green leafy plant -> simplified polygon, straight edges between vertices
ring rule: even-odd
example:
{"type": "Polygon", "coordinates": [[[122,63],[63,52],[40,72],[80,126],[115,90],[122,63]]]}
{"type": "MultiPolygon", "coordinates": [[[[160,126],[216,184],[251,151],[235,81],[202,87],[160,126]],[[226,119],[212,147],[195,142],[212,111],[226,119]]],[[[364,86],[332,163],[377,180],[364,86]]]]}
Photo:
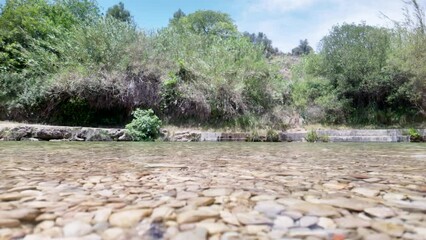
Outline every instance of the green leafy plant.
{"type": "Polygon", "coordinates": [[[412,128],[411,127],[408,131],[408,133],[410,137],[410,141],[413,142],[421,142],[423,140],[421,135],[420,134],[416,129],[412,128]]]}
{"type": "Polygon", "coordinates": [[[319,137],[315,130],[312,130],[308,132],[305,138],[305,139],[307,142],[311,142],[313,143],[319,141],[319,137]]]}
{"type": "Polygon", "coordinates": [[[308,132],[306,137],[305,138],[306,141],[309,142],[313,142],[311,143],[318,142],[329,142],[330,140],[329,136],[327,135],[320,135],[314,130],[310,130],[312,131],[308,132]]]}
{"type": "Polygon", "coordinates": [[[136,109],[132,114],[134,118],[130,123],[126,125],[127,131],[134,141],[153,141],[160,136],[160,128],[162,124],[161,120],[155,115],[153,110],[151,109],[146,110],[136,109]]]}
{"type": "Polygon", "coordinates": [[[269,129],[266,134],[266,140],[269,142],[279,142],[279,135],[275,130],[271,129],[269,129]]]}

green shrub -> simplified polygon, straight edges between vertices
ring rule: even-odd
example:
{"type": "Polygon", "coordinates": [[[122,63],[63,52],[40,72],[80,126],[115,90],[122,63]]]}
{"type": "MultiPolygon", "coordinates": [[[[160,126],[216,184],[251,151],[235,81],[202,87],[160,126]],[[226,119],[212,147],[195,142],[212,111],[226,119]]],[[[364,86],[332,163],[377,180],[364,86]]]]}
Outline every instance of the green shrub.
{"type": "Polygon", "coordinates": [[[311,142],[313,143],[319,141],[319,137],[315,130],[312,130],[308,132],[305,138],[305,139],[307,142],[311,142]]]}
{"type": "Polygon", "coordinates": [[[413,142],[421,142],[423,140],[421,135],[420,134],[416,129],[412,128],[411,127],[408,131],[408,133],[410,137],[410,141],[413,142]]]}
{"type": "Polygon", "coordinates": [[[270,128],[267,132],[266,137],[268,142],[279,142],[279,135],[275,130],[271,129],[270,128]]]}
{"type": "Polygon", "coordinates": [[[309,142],[313,143],[318,142],[329,142],[330,140],[329,136],[327,135],[318,135],[318,133],[314,130],[312,130],[308,132],[305,138],[306,141],[309,142]]]}
{"type": "Polygon", "coordinates": [[[127,130],[134,141],[153,141],[159,137],[160,133],[160,128],[162,123],[160,119],[155,115],[153,109],[146,110],[136,109],[132,114],[134,118],[131,123],[127,124],[126,127],[127,130]]]}
{"type": "Polygon", "coordinates": [[[154,36],[155,48],[164,63],[168,62],[169,76],[164,77],[162,107],[166,107],[169,121],[174,122],[181,120],[202,121],[211,124],[239,124],[239,120],[247,115],[254,116],[258,118],[272,109],[272,107],[282,103],[283,89],[282,78],[276,66],[269,63],[264,56],[261,48],[252,44],[249,40],[238,34],[232,37],[225,37],[209,34],[197,34],[183,26],[177,26],[176,24],[164,29],[154,36]],[[196,109],[195,113],[190,109],[196,109]]]}

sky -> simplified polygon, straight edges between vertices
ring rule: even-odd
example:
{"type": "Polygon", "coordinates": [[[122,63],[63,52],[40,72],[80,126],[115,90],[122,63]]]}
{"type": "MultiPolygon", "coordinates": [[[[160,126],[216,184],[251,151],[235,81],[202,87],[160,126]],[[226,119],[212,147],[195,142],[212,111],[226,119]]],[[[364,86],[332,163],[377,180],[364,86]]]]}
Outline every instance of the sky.
{"type": "MultiPolygon", "coordinates": [[[[368,25],[385,26],[393,25],[383,14],[394,20],[403,20],[403,0],[121,0],[125,6],[131,13],[139,27],[146,30],[154,30],[166,26],[173,13],[180,8],[187,14],[199,10],[214,10],[228,13],[235,22],[240,31],[247,31],[252,33],[263,32],[273,41],[273,45],[284,52],[289,52],[298,45],[300,40],[307,39],[313,48],[317,49],[319,41],[327,34],[334,25],[345,23],[360,23],[364,20],[368,25]]],[[[110,7],[117,4],[120,0],[98,0],[99,7],[105,12],[110,7]]],[[[417,0],[422,6],[426,6],[426,0],[417,0]]],[[[6,0],[0,0],[1,5],[6,0]]]]}
{"type": "MultiPolygon", "coordinates": [[[[240,31],[256,32],[263,32],[273,41],[273,45],[284,52],[289,52],[298,45],[300,40],[307,39],[313,48],[317,49],[319,41],[327,34],[334,25],[345,23],[360,23],[364,20],[368,25],[387,26],[393,25],[383,14],[394,20],[403,20],[403,0],[122,0],[125,7],[130,11],[139,27],[148,30],[152,30],[167,26],[169,20],[175,11],[180,8],[187,14],[199,10],[214,10],[228,13],[235,22],[240,31]]],[[[98,0],[99,4],[104,11],[120,0],[98,0]]],[[[420,4],[425,5],[426,0],[419,0],[420,4]]]]}

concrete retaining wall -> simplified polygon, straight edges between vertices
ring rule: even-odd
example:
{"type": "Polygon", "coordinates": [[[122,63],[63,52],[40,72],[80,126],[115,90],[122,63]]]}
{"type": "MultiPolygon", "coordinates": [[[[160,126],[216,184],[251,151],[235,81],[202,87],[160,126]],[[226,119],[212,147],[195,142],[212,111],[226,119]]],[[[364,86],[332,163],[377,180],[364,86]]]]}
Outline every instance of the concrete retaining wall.
{"type": "MultiPolygon", "coordinates": [[[[132,141],[124,129],[100,128],[74,127],[51,126],[37,125],[26,125],[4,126],[0,125],[0,140],[7,141],[132,141]]],[[[330,142],[409,142],[408,129],[389,129],[367,130],[317,130],[316,133],[320,136],[326,136],[330,142]]],[[[247,133],[224,133],[220,132],[184,131],[179,131],[172,133],[168,132],[166,129],[162,129],[162,137],[164,141],[181,142],[202,142],[237,141],[244,142],[250,140],[251,134],[247,133]]],[[[280,142],[304,142],[307,135],[306,131],[298,132],[280,132],[279,137],[280,142]]],[[[426,141],[426,129],[418,129],[419,132],[426,141]]],[[[266,136],[258,136],[257,141],[266,141],[266,136]]]]}
{"type": "MultiPolygon", "coordinates": [[[[410,142],[410,138],[407,134],[409,129],[376,129],[372,130],[356,129],[350,130],[317,130],[316,133],[320,136],[327,136],[330,142],[410,142]]],[[[301,142],[306,141],[305,139],[308,133],[309,132],[281,132],[280,135],[280,140],[290,142],[301,142]]],[[[418,132],[426,139],[426,129],[418,129],[418,132]]]]}

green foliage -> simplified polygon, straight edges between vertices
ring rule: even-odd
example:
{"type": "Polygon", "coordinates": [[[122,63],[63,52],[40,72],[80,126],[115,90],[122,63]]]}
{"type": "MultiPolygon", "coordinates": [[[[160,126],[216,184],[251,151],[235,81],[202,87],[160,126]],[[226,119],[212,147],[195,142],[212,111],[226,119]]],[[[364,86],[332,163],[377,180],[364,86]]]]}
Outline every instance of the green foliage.
{"type": "Polygon", "coordinates": [[[176,106],[177,108],[179,104],[178,100],[182,97],[180,92],[178,88],[180,77],[173,74],[170,74],[170,75],[169,79],[165,80],[163,83],[161,95],[162,99],[161,110],[167,113],[173,111],[176,106]]]}
{"type": "MultiPolygon", "coordinates": [[[[405,123],[424,120],[426,116],[426,67],[425,63],[426,41],[423,11],[415,0],[411,0],[406,13],[407,20],[398,24],[392,29],[377,28],[361,24],[345,24],[335,27],[322,41],[319,53],[314,54],[306,39],[300,43],[293,53],[302,56],[299,65],[293,67],[291,81],[288,72],[285,77],[280,73],[279,62],[270,57],[277,52],[265,34],[240,33],[229,15],[213,11],[200,11],[187,15],[180,10],[175,13],[170,21],[169,26],[154,33],[139,31],[133,23],[130,14],[121,3],[109,9],[106,16],[102,16],[94,0],[7,0],[0,10],[0,102],[1,116],[15,119],[89,125],[94,124],[123,124],[130,116],[130,111],[135,108],[154,109],[166,122],[192,124],[198,123],[254,129],[268,126],[276,128],[285,127],[286,112],[293,111],[295,107],[308,122],[363,124],[382,124],[405,123]]],[[[285,63],[288,70],[291,64],[285,63]]]]}
{"type": "Polygon", "coordinates": [[[259,32],[257,35],[253,33],[244,32],[243,35],[248,38],[250,39],[250,41],[254,44],[258,44],[262,46],[265,56],[269,58],[275,55],[279,54],[279,52],[278,48],[274,48],[272,44],[272,42],[263,32],[259,32]]]}
{"type": "Polygon", "coordinates": [[[417,129],[411,128],[408,130],[408,134],[410,137],[410,141],[413,142],[421,142],[423,140],[422,137],[417,129]]]}
{"type": "Polygon", "coordinates": [[[118,71],[125,71],[128,66],[132,63],[130,47],[137,43],[139,39],[144,39],[136,31],[133,27],[126,23],[114,18],[107,18],[103,19],[99,19],[91,24],[77,28],[72,31],[66,44],[70,47],[65,49],[64,56],[68,65],[81,65],[88,69],[90,72],[97,68],[109,71],[117,70],[118,71]]]}
{"type": "Polygon", "coordinates": [[[62,0],[51,3],[46,0],[8,0],[1,10],[0,21],[0,63],[1,67],[0,71],[16,71],[31,70],[40,74],[49,73],[56,70],[58,66],[57,63],[61,56],[63,49],[59,47],[59,44],[66,40],[67,33],[74,25],[85,24],[97,16],[97,11],[90,1],[62,0]]]}
{"type": "Polygon", "coordinates": [[[260,117],[267,115],[278,105],[282,104],[284,87],[277,67],[268,63],[264,55],[264,45],[254,44],[240,34],[229,15],[212,11],[200,11],[187,15],[180,11],[175,14],[168,27],[156,33],[146,34],[137,30],[134,25],[128,23],[127,13],[122,4],[111,8],[105,17],[101,16],[96,5],[90,0],[8,0],[2,10],[0,22],[4,27],[0,29],[0,59],[2,63],[0,73],[0,108],[15,112],[22,110],[25,116],[32,116],[32,119],[72,125],[87,125],[103,123],[115,124],[130,116],[129,110],[137,107],[152,108],[166,120],[173,123],[194,123],[202,121],[207,124],[243,125],[249,127],[256,125],[260,117]],[[122,118],[115,118],[117,111],[122,118]],[[245,122],[238,119],[251,119],[245,122]]]}
{"type": "Polygon", "coordinates": [[[279,142],[279,135],[277,131],[276,133],[276,131],[272,129],[268,129],[267,133],[266,134],[266,140],[269,142],[279,142]]]}
{"type": "Polygon", "coordinates": [[[293,105],[298,108],[301,114],[308,123],[313,123],[317,122],[324,123],[339,123],[344,122],[347,116],[350,105],[345,101],[339,100],[336,90],[332,86],[330,82],[327,78],[315,75],[323,71],[320,67],[323,63],[320,55],[311,54],[304,57],[298,65],[293,68],[293,78],[294,82],[291,86],[291,96],[293,105]]]}
{"type": "Polygon", "coordinates": [[[295,48],[292,49],[292,55],[296,56],[307,55],[313,52],[313,49],[309,44],[307,39],[303,40],[300,40],[300,45],[295,48]]]}
{"type": "Polygon", "coordinates": [[[389,62],[390,68],[396,73],[395,77],[401,84],[399,88],[391,99],[397,101],[402,98],[407,99],[412,105],[415,110],[414,114],[420,117],[420,121],[426,118],[426,45],[426,40],[425,13],[416,0],[411,0],[406,2],[405,15],[405,20],[401,22],[396,22],[393,34],[392,43],[392,53],[389,62]]]}
{"type": "Polygon", "coordinates": [[[162,123],[160,119],[155,115],[153,109],[146,110],[136,109],[132,114],[134,118],[131,123],[127,124],[126,128],[133,140],[138,141],[153,141],[159,137],[160,133],[160,128],[162,123]]]}
{"type": "Polygon", "coordinates": [[[0,87],[0,106],[4,106],[11,111],[22,109],[29,111],[41,102],[51,82],[52,75],[60,70],[67,44],[69,33],[75,27],[89,23],[95,18],[99,16],[97,7],[90,0],[59,0],[55,1],[39,0],[8,0],[5,5],[1,7],[0,20],[0,87]]]}
{"type": "Polygon", "coordinates": [[[318,141],[319,139],[319,137],[315,130],[312,130],[308,132],[305,138],[306,141],[309,142],[313,143],[318,141]]]}
{"type": "Polygon", "coordinates": [[[117,20],[124,22],[129,23],[129,24],[133,22],[133,19],[129,11],[124,8],[124,4],[121,2],[119,2],[119,3],[109,8],[106,13],[106,16],[109,17],[115,18],[117,20]]]}
{"type": "Polygon", "coordinates": [[[353,124],[382,124],[386,125],[398,123],[402,124],[416,120],[415,101],[412,100],[414,93],[418,93],[408,71],[403,71],[396,59],[402,54],[395,52],[393,32],[387,29],[374,27],[363,24],[344,24],[340,26],[335,26],[327,36],[322,39],[320,53],[305,56],[299,65],[293,71],[292,97],[294,105],[300,110],[308,122],[317,122],[338,124],[342,123],[353,124]]]}
{"type": "Polygon", "coordinates": [[[305,138],[306,141],[311,143],[322,142],[329,142],[330,140],[328,135],[320,135],[314,130],[312,130],[308,132],[305,138]]]}
{"type": "Polygon", "coordinates": [[[178,24],[178,23],[181,18],[186,16],[186,15],[181,9],[177,9],[179,10],[177,11],[173,14],[173,18],[169,21],[171,25],[176,24],[174,25],[178,24]]]}
{"type": "Polygon", "coordinates": [[[209,10],[200,10],[186,16],[183,14],[178,13],[175,19],[178,19],[178,21],[171,21],[172,26],[176,27],[182,31],[188,31],[196,34],[207,35],[213,35],[223,37],[235,36],[238,32],[237,28],[228,14],[209,10]]]}
{"type": "Polygon", "coordinates": [[[177,96],[174,100],[165,99],[168,105],[164,107],[170,111],[167,115],[175,117],[169,120],[177,122],[185,119],[206,120],[213,124],[218,123],[236,123],[236,119],[243,115],[252,114],[258,115],[270,110],[273,105],[282,102],[282,81],[277,68],[269,64],[263,54],[261,46],[252,44],[247,38],[239,35],[232,37],[225,38],[221,35],[203,34],[194,33],[191,29],[182,34],[182,28],[174,25],[161,31],[155,39],[156,49],[161,49],[161,53],[167,53],[167,58],[175,66],[172,71],[177,79],[172,81],[174,85],[163,84],[163,96],[177,96]]]}

